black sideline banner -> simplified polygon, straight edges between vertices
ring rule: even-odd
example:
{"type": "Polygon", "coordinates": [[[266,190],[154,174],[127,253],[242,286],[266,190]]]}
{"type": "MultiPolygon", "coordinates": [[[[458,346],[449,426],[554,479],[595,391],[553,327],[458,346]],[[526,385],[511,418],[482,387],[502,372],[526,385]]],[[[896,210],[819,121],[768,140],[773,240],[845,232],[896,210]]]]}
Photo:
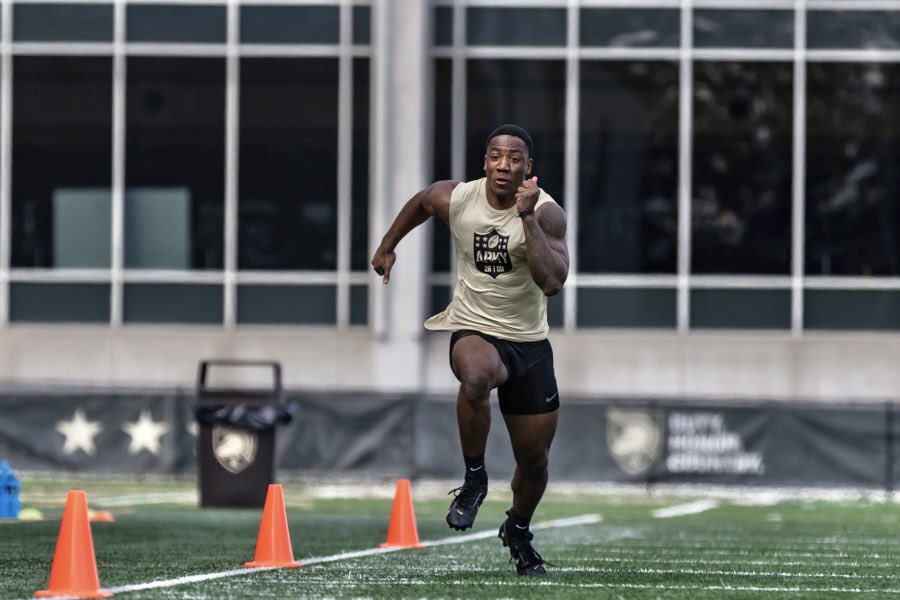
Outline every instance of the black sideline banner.
{"type": "MultiPolygon", "coordinates": [[[[896,404],[832,405],[794,402],[658,401],[600,398],[563,398],[559,429],[551,454],[553,479],[606,482],[735,484],[771,486],[846,487],[894,490],[900,482],[900,418],[896,404]]],[[[193,416],[194,391],[82,390],[77,391],[36,389],[0,391],[0,459],[7,459],[13,469],[114,473],[196,473],[196,439],[199,428],[193,416]]],[[[294,406],[294,420],[276,429],[275,463],[279,472],[357,473],[390,477],[459,477],[462,473],[453,397],[285,391],[284,400],[294,406]]],[[[216,458],[226,470],[252,464],[257,445],[249,434],[223,428],[215,432],[216,458]]],[[[513,461],[502,417],[495,406],[487,454],[489,468],[499,475],[512,473],[513,461]]]]}

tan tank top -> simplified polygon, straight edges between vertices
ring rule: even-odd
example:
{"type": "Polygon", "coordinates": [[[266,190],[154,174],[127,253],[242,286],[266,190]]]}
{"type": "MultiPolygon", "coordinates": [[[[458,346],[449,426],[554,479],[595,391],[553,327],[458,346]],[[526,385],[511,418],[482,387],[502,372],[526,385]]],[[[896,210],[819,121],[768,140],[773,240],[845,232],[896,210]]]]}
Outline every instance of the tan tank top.
{"type": "MultiPolygon", "coordinates": [[[[452,192],[449,211],[449,222],[457,259],[457,278],[452,301],[444,311],[425,321],[426,329],[453,331],[471,329],[500,338],[515,341],[538,341],[546,338],[548,333],[547,312],[547,298],[532,278],[527,262],[524,228],[515,206],[505,210],[494,209],[488,202],[486,192],[486,178],[458,184],[452,192]]],[[[536,207],[555,200],[542,189],[536,207]]]]}

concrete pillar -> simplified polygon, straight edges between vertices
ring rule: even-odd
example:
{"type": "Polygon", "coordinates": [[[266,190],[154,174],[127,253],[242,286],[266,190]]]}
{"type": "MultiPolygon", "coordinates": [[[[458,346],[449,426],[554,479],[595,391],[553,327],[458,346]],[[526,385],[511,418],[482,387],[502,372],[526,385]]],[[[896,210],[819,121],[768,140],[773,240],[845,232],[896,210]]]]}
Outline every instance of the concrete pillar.
{"type": "MultiPolygon", "coordinates": [[[[371,245],[374,249],[400,209],[414,194],[427,185],[429,147],[430,81],[428,57],[429,31],[429,3],[418,0],[374,0],[373,9],[372,187],[370,219],[371,245]]],[[[428,259],[427,229],[423,225],[403,239],[396,249],[397,261],[392,270],[390,283],[386,287],[373,273],[371,322],[377,339],[373,385],[379,388],[406,391],[421,389],[424,384],[422,341],[428,259]]]]}

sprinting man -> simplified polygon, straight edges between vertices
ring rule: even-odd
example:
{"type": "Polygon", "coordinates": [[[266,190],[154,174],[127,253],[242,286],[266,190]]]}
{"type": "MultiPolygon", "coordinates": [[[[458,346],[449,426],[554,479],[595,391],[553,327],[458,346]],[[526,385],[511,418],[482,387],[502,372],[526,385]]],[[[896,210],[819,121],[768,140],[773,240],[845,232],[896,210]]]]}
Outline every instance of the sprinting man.
{"type": "Polygon", "coordinates": [[[565,214],[559,205],[538,186],[538,177],[532,177],[533,149],[531,136],[520,126],[501,125],[488,136],[484,161],[484,178],[468,182],[438,181],[414,195],[404,206],[384,236],[371,261],[374,270],[388,283],[397,245],[406,234],[431,217],[438,216],[449,226],[456,250],[458,278],[451,303],[445,311],[426,320],[426,329],[453,331],[450,342],[450,368],[460,383],[457,401],[457,415],[461,445],[466,468],[464,484],[457,488],[446,519],[450,527],[461,531],[471,527],[489,488],[484,456],[491,421],[490,390],[498,388],[499,406],[507,427],[516,464],[512,479],[513,503],[498,534],[509,550],[519,575],[546,575],[545,561],[533,547],[529,523],[547,486],[549,450],[557,427],[560,402],[553,366],[552,348],[548,340],[547,297],[559,293],[567,277],[569,265],[565,214]]]}

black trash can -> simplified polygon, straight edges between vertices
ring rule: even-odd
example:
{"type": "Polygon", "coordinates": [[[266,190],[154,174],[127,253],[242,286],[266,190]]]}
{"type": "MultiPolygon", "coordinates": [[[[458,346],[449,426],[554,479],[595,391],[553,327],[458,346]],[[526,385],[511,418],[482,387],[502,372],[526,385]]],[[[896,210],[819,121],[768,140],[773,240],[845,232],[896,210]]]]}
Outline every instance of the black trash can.
{"type": "Polygon", "coordinates": [[[290,408],[282,399],[281,367],[279,363],[270,361],[204,360],[199,365],[194,412],[199,425],[197,448],[200,505],[204,507],[262,507],[265,501],[268,485],[275,482],[275,425],[288,422],[292,416],[290,408]],[[272,374],[271,386],[263,389],[255,388],[218,387],[210,382],[211,367],[227,369],[254,368],[270,369],[272,374]]]}

